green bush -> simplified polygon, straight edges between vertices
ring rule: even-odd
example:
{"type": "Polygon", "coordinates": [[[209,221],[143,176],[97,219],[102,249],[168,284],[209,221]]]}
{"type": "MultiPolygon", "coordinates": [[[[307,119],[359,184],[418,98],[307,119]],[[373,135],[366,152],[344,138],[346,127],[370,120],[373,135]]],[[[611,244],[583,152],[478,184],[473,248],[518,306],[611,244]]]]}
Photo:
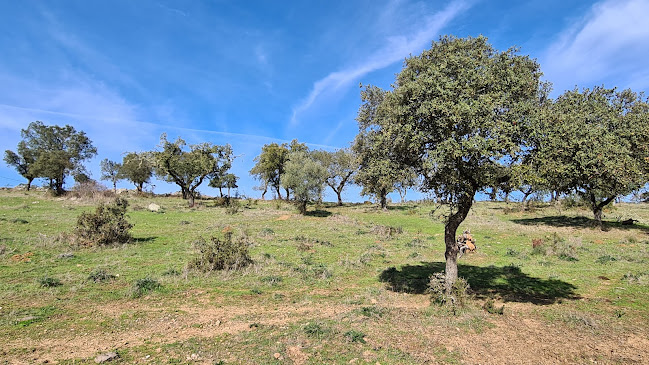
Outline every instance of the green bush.
{"type": "Polygon", "coordinates": [[[158,281],[154,279],[149,277],[145,277],[145,278],[137,280],[134,285],[132,291],[132,296],[136,298],[140,297],[149,292],[155,290],[160,289],[161,285],[158,281]]]}
{"type": "Polygon", "coordinates": [[[453,309],[466,307],[469,303],[471,296],[469,292],[469,284],[465,279],[458,277],[453,286],[452,293],[448,294],[445,291],[445,276],[443,272],[439,272],[431,275],[429,279],[429,283],[427,291],[431,296],[431,302],[435,304],[451,306],[453,309]]]}
{"type": "Polygon", "coordinates": [[[189,262],[188,267],[190,269],[207,272],[222,270],[240,269],[252,263],[249,252],[247,243],[243,239],[232,240],[232,232],[227,232],[223,240],[217,237],[211,237],[209,241],[206,241],[202,238],[195,242],[195,246],[198,251],[198,255],[189,262]]]}
{"type": "Polygon", "coordinates": [[[128,243],[131,239],[130,229],[134,226],[126,220],[125,215],[128,204],[127,200],[123,198],[116,198],[113,202],[107,205],[103,203],[99,204],[94,213],[85,212],[80,215],[77,220],[77,225],[75,229],[75,235],[83,245],[108,245],[114,243],[128,243]]]}
{"type": "Polygon", "coordinates": [[[43,287],[49,288],[53,287],[57,287],[63,285],[61,281],[59,279],[47,276],[45,276],[41,278],[40,277],[39,282],[40,286],[43,287]]]}
{"type": "Polygon", "coordinates": [[[347,338],[349,342],[353,342],[366,343],[365,336],[366,335],[362,332],[354,330],[347,331],[349,332],[344,333],[344,337],[346,337],[347,338]]]}
{"type": "Polygon", "coordinates": [[[99,282],[103,282],[111,280],[115,278],[116,276],[107,272],[106,270],[102,269],[98,269],[94,271],[88,276],[88,280],[90,280],[96,283],[99,282]]]}

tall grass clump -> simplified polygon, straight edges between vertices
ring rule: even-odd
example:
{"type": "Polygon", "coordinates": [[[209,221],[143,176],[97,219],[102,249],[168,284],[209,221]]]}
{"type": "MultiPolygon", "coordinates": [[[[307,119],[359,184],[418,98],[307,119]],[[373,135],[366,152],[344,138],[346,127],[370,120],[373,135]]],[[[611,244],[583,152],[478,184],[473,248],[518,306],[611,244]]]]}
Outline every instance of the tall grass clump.
{"type": "Polygon", "coordinates": [[[465,307],[469,304],[471,297],[469,290],[470,288],[468,283],[464,278],[458,277],[452,288],[452,292],[448,295],[445,291],[445,277],[444,273],[439,272],[433,274],[430,276],[427,291],[431,297],[431,303],[434,304],[442,305],[451,307],[455,314],[456,309],[465,307]]]}
{"type": "Polygon", "coordinates": [[[77,220],[77,225],[75,229],[75,235],[82,245],[107,245],[115,243],[128,243],[131,239],[130,229],[134,226],[126,220],[125,215],[128,204],[127,200],[123,198],[117,198],[109,204],[100,203],[94,212],[85,212],[80,215],[77,220]]]}
{"type": "Polygon", "coordinates": [[[207,241],[202,238],[193,244],[199,253],[188,263],[188,269],[207,272],[222,270],[234,270],[242,268],[252,263],[252,260],[249,253],[248,244],[245,240],[241,239],[233,240],[231,232],[226,232],[224,239],[212,237],[207,241]]]}

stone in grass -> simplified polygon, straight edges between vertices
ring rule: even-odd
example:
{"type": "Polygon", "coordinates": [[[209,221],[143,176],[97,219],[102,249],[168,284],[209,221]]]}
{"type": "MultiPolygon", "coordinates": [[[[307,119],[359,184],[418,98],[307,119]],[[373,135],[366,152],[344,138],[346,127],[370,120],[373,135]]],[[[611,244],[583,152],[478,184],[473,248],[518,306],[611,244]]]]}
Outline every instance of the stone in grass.
{"type": "Polygon", "coordinates": [[[160,211],[161,207],[158,205],[154,203],[152,203],[148,205],[148,210],[153,212],[157,212],[160,211]]]}
{"type": "Polygon", "coordinates": [[[115,352],[107,352],[109,353],[105,353],[98,356],[94,359],[94,362],[98,364],[114,360],[118,358],[119,358],[119,354],[115,352]]]}

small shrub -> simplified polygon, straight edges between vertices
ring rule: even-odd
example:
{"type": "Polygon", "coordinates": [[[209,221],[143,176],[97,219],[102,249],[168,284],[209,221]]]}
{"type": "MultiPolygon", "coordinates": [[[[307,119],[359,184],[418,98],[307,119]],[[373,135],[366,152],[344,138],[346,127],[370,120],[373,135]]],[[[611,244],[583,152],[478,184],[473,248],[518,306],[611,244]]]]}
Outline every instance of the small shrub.
{"type": "Polygon", "coordinates": [[[77,225],[75,230],[75,234],[82,244],[91,245],[106,245],[114,243],[128,243],[131,239],[130,229],[134,226],[125,219],[125,215],[128,204],[127,200],[123,198],[117,198],[111,204],[107,205],[103,203],[99,204],[94,213],[83,212],[77,219],[77,225]]]}
{"type": "Polygon", "coordinates": [[[468,305],[469,301],[471,298],[469,291],[469,284],[465,279],[458,277],[454,284],[450,295],[445,292],[445,275],[441,271],[430,276],[427,292],[431,295],[431,302],[435,304],[451,306],[455,312],[455,308],[462,308],[468,305]]]}
{"type": "Polygon", "coordinates": [[[505,254],[505,256],[511,256],[513,257],[518,256],[519,252],[511,248],[507,248],[507,250],[505,254]]]}
{"type": "Polygon", "coordinates": [[[241,205],[238,199],[230,199],[228,204],[226,206],[225,210],[226,214],[233,215],[237,214],[241,209],[241,205]]]}
{"type": "Polygon", "coordinates": [[[646,272],[642,273],[626,273],[622,278],[622,280],[624,280],[632,284],[636,284],[645,285],[649,283],[649,272],[646,272]]]}
{"type": "Polygon", "coordinates": [[[162,273],[163,276],[178,276],[182,273],[181,272],[173,268],[170,268],[162,273]]]}
{"type": "Polygon", "coordinates": [[[614,257],[609,255],[603,255],[596,259],[596,262],[600,264],[605,264],[611,262],[617,261],[618,260],[614,257]]]}
{"type": "Polygon", "coordinates": [[[425,241],[420,238],[414,238],[413,240],[406,244],[407,247],[420,248],[428,247],[425,241]]]}
{"type": "Polygon", "coordinates": [[[273,229],[266,227],[262,229],[259,234],[260,234],[260,236],[266,237],[273,236],[275,233],[273,229]]]}
{"type": "Polygon", "coordinates": [[[107,272],[106,270],[102,269],[98,269],[94,271],[88,276],[88,280],[90,280],[96,283],[99,282],[103,282],[111,280],[115,278],[116,278],[116,276],[107,272]]]}
{"type": "Polygon", "coordinates": [[[503,305],[499,308],[496,307],[493,299],[488,299],[483,306],[483,310],[484,308],[488,313],[492,314],[496,314],[503,315],[504,313],[504,308],[505,306],[503,305]]]}
{"type": "Polygon", "coordinates": [[[305,325],[303,329],[305,334],[306,334],[311,337],[320,338],[321,338],[329,332],[330,331],[321,324],[316,322],[310,322],[305,325]]]}
{"type": "Polygon", "coordinates": [[[11,223],[22,224],[27,224],[30,223],[26,220],[21,218],[15,218],[10,221],[11,223]]]}
{"type": "Polygon", "coordinates": [[[384,313],[382,309],[372,306],[368,307],[361,307],[358,311],[358,313],[366,317],[382,317],[384,313]]]}
{"type": "Polygon", "coordinates": [[[206,272],[221,270],[234,270],[242,268],[252,263],[249,252],[247,243],[243,239],[232,240],[232,232],[227,232],[223,241],[217,237],[211,237],[209,241],[201,239],[195,242],[195,246],[199,252],[197,256],[190,261],[188,268],[206,272]]]}
{"type": "Polygon", "coordinates": [[[397,235],[403,233],[403,231],[402,227],[385,226],[381,225],[376,225],[371,228],[371,232],[384,238],[385,239],[389,239],[393,238],[397,235]]]}
{"type": "Polygon", "coordinates": [[[145,277],[145,278],[137,280],[134,285],[132,289],[132,297],[136,298],[140,297],[151,291],[159,289],[161,285],[157,280],[149,277],[145,277]]]}
{"type": "Polygon", "coordinates": [[[63,285],[61,281],[59,279],[47,276],[43,276],[45,277],[41,277],[38,281],[41,287],[49,288],[56,287],[63,285]]]}
{"type": "Polygon", "coordinates": [[[365,344],[366,342],[365,338],[365,334],[362,332],[354,330],[350,330],[342,335],[350,342],[357,342],[365,344]]]}
{"type": "Polygon", "coordinates": [[[272,286],[273,286],[277,285],[283,281],[283,279],[281,276],[277,276],[272,275],[264,277],[263,277],[260,279],[262,282],[270,284],[272,286]]]}

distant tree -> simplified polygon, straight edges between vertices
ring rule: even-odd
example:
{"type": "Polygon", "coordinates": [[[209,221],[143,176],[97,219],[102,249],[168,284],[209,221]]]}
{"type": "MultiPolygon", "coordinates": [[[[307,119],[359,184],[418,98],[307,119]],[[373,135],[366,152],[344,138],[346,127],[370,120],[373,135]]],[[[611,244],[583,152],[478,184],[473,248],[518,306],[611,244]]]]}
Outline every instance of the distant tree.
{"type": "Polygon", "coordinates": [[[182,197],[188,200],[190,208],[194,206],[196,188],[207,178],[217,175],[222,174],[231,167],[232,151],[230,145],[219,146],[207,142],[189,146],[189,150],[186,149],[186,142],[179,137],[175,142],[167,141],[166,134],[162,134],[159,148],[162,150],[152,152],[156,174],[163,180],[177,184],[181,188],[182,197]]]}
{"type": "Polygon", "coordinates": [[[268,187],[274,188],[277,195],[277,198],[282,199],[280,188],[281,188],[281,175],[284,171],[284,165],[288,155],[288,150],[285,144],[280,145],[276,143],[270,143],[262,147],[262,153],[254,159],[255,164],[250,171],[251,175],[260,181],[264,188],[262,195],[263,200],[268,187]]]}
{"type": "Polygon", "coordinates": [[[230,197],[230,189],[234,189],[238,187],[237,184],[237,180],[238,180],[237,176],[231,173],[226,174],[221,176],[216,176],[210,180],[209,185],[211,187],[218,188],[221,197],[223,198],[224,196],[222,189],[227,188],[227,196],[230,197]]]}
{"type": "Polygon", "coordinates": [[[57,126],[45,126],[40,120],[29,124],[28,128],[21,131],[25,148],[33,153],[34,161],[29,170],[34,176],[48,179],[51,189],[58,195],[64,192],[63,186],[66,176],[84,172],[82,162],[96,155],[97,151],[83,131],[77,132],[74,127],[67,125],[63,127],[57,126]]]}
{"type": "MultiPolygon", "coordinates": [[[[249,172],[253,177],[260,181],[263,188],[262,197],[263,200],[268,187],[274,188],[278,199],[282,199],[281,188],[281,177],[284,172],[286,162],[287,162],[289,153],[293,151],[307,151],[308,147],[304,144],[294,140],[290,144],[284,143],[282,144],[272,143],[262,146],[262,153],[254,158],[255,164],[249,172]]],[[[290,190],[286,189],[286,200],[289,200],[289,196],[290,190]]]]}
{"type": "Polygon", "coordinates": [[[105,159],[100,162],[101,174],[100,179],[109,181],[113,184],[113,188],[116,193],[116,185],[118,181],[122,179],[120,171],[122,166],[120,163],[115,162],[108,159],[105,159]]]}
{"type": "Polygon", "coordinates": [[[124,155],[120,170],[120,178],[129,180],[135,185],[137,192],[141,193],[143,190],[143,185],[149,182],[153,174],[153,165],[152,156],[147,153],[139,153],[131,152],[124,155]]]}
{"type": "Polygon", "coordinates": [[[328,175],[325,183],[336,193],[339,207],[343,205],[342,198],[342,193],[344,189],[351,180],[353,176],[358,170],[358,166],[357,161],[350,149],[340,149],[334,152],[330,152],[322,150],[314,151],[314,157],[320,161],[327,170],[328,175]]]}
{"type": "Polygon", "coordinates": [[[6,150],[4,160],[9,166],[13,166],[18,172],[22,176],[27,180],[27,191],[29,191],[33,181],[37,176],[36,172],[33,168],[36,158],[35,152],[27,147],[25,141],[18,142],[17,153],[10,150],[6,150]]]}
{"type": "Polygon", "coordinates": [[[290,152],[281,180],[282,186],[293,192],[295,203],[301,214],[306,214],[307,206],[309,202],[321,199],[322,193],[327,175],[327,170],[311,153],[300,150],[290,152]]]}
{"type": "Polygon", "coordinates": [[[373,144],[389,148],[390,159],[400,164],[414,167],[422,179],[422,190],[435,192],[450,203],[450,211],[445,222],[446,267],[445,278],[445,290],[452,300],[453,286],[457,278],[457,256],[456,231],[467,215],[477,192],[492,187],[509,172],[505,167],[520,159],[526,152],[521,128],[532,119],[539,103],[540,70],[538,64],[528,57],[518,55],[515,49],[499,52],[489,45],[485,37],[459,39],[447,36],[432,44],[432,48],[419,55],[406,58],[402,71],[398,74],[393,90],[384,94],[384,98],[375,109],[362,105],[358,123],[369,120],[369,125],[364,130],[372,135],[373,144]],[[369,109],[371,118],[362,118],[365,108],[369,109]]]}
{"type": "Polygon", "coordinates": [[[353,181],[362,187],[361,195],[368,196],[374,196],[382,209],[387,210],[387,195],[394,190],[397,182],[401,177],[404,167],[392,152],[391,141],[380,136],[381,131],[376,129],[375,126],[384,123],[385,113],[380,109],[387,92],[375,86],[367,86],[361,93],[362,104],[359,110],[357,118],[359,126],[359,133],[355,139],[352,149],[358,160],[359,169],[353,181]]]}
{"type": "Polygon", "coordinates": [[[556,191],[563,193],[573,191],[580,195],[590,206],[597,224],[602,227],[602,209],[617,197],[629,194],[643,187],[649,179],[649,101],[630,90],[618,91],[601,87],[589,89],[567,91],[556,99],[544,115],[542,127],[538,131],[537,145],[533,151],[534,161],[541,174],[556,191]]]}
{"type": "Polygon", "coordinates": [[[418,178],[416,171],[412,168],[407,168],[403,170],[400,178],[396,180],[394,185],[395,189],[399,194],[401,203],[405,202],[407,191],[416,187],[419,185],[418,178]]]}

